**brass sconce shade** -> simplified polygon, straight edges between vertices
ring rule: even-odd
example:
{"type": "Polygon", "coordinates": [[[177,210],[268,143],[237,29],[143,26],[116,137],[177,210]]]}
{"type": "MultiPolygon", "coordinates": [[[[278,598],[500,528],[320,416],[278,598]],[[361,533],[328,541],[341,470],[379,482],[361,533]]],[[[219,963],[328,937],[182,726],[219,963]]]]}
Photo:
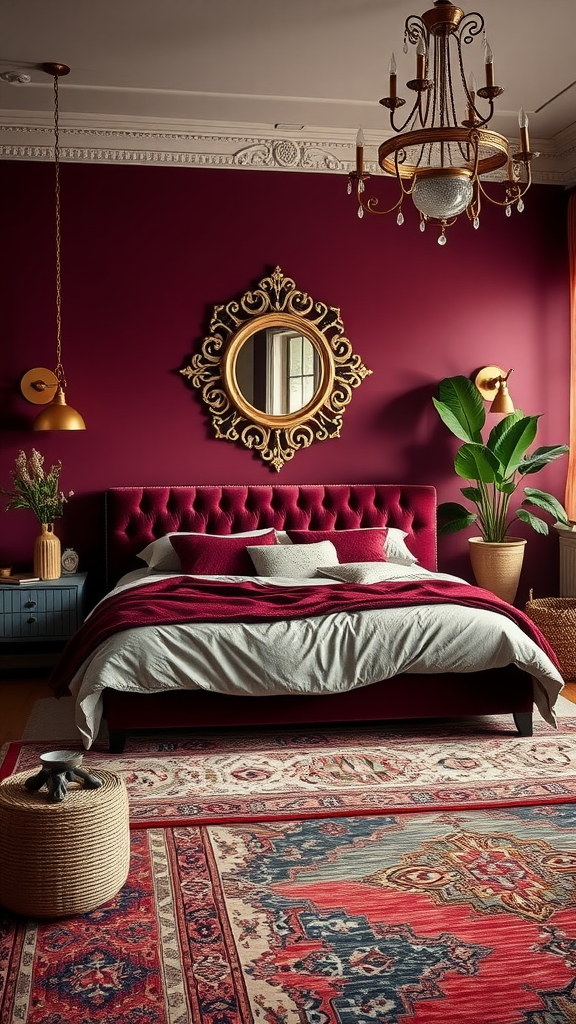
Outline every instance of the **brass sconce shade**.
{"type": "Polygon", "coordinates": [[[478,372],[475,379],[475,384],[485,400],[491,401],[490,412],[504,414],[514,412],[514,405],[508,391],[507,381],[513,370],[509,369],[506,374],[499,366],[491,365],[485,367],[478,372]]]}
{"type": "Polygon", "coordinates": [[[46,405],[33,422],[33,430],[86,430],[84,420],[78,412],[66,403],[64,389],[67,385],[61,358],[61,271],[60,258],[61,242],[60,219],[59,139],[58,114],[58,76],[67,75],[71,69],[62,63],[43,63],[40,67],[42,71],[53,76],[54,82],[54,152],[55,174],[55,215],[56,231],[55,235],[56,265],[56,366],[54,371],[44,368],[34,368],[26,373],[21,381],[21,391],[25,398],[34,404],[46,405]]]}

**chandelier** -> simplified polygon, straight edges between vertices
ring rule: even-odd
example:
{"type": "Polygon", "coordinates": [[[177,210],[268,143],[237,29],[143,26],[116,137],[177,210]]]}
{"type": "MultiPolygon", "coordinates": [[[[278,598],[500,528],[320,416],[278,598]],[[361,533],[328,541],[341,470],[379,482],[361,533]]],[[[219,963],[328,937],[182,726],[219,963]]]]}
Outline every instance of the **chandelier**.
{"type": "Polygon", "coordinates": [[[399,198],[390,209],[379,209],[377,198],[367,196],[366,183],[371,176],[364,172],[364,136],[361,128],[356,139],[356,169],[349,174],[348,193],[356,192],[359,218],[366,212],[383,215],[397,211],[397,224],[404,224],[403,201],[409,195],[419,214],[421,232],[430,221],[440,225],[439,245],[446,244],[446,231],[464,211],[475,228],[479,228],[482,199],[503,207],[509,217],[514,206],[520,213],[524,208],[523,198],[531,183],[531,161],[540,154],[530,152],[527,116],[522,109],[519,114],[520,150],[511,155],[508,139],[487,127],[494,113],[494,101],[504,90],[495,83],[493,54],[485,35],[483,18],[478,12],[467,15],[448,0],[435,0],[434,7],[421,16],[411,15],[405,20],[404,53],[408,52],[408,43],[416,48],[416,76],[405,84],[415,96],[411,109],[401,125],[395,121],[406,100],[397,95],[397,67],[393,53],[389,68],[389,94],[379,102],[390,111],[390,124],[395,134],[379,146],[377,163],[385,173],[395,176],[400,188],[399,198]],[[463,45],[472,43],[483,32],[485,85],[478,89],[473,73],[466,79],[463,57],[463,45]],[[481,178],[505,167],[505,179],[498,184],[499,195],[490,195],[481,178]]]}

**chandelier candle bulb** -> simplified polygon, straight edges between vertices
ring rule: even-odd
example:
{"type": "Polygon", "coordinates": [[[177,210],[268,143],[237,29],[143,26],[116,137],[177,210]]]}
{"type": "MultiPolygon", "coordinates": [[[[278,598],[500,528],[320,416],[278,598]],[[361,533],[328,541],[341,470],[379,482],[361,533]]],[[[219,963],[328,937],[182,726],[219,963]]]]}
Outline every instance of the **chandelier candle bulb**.
{"type": "Polygon", "coordinates": [[[425,67],[426,49],[424,41],[422,37],[419,38],[416,51],[417,59],[417,65],[416,76],[417,80],[421,81],[425,79],[425,67]]]}
{"type": "Polygon", "coordinates": [[[522,153],[529,153],[529,136],[528,132],[529,120],[523,108],[520,109],[518,119],[520,131],[520,149],[522,153]]]}
{"type": "Polygon", "coordinates": [[[356,142],[356,172],[359,177],[363,172],[363,158],[364,142],[365,142],[363,130],[360,128],[357,133],[356,142]]]}
{"type": "Polygon", "coordinates": [[[485,52],[485,65],[486,87],[491,88],[494,86],[494,71],[493,54],[490,45],[486,41],[485,52]]]}
{"type": "Polygon", "coordinates": [[[391,59],[389,65],[389,95],[390,99],[395,100],[397,97],[397,67],[394,53],[392,53],[391,59]]]}

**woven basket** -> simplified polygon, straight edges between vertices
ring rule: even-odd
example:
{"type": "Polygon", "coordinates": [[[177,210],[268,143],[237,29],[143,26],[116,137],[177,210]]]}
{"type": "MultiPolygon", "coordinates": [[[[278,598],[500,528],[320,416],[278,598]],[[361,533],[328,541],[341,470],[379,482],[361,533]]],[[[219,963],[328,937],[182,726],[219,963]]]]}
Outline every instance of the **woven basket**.
{"type": "Polygon", "coordinates": [[[89,912],[115,896],[127,879],[129,864],[129,831],[127,790],[123,779],[114,773],[102,770],[92,770],[102,781],[102,787],[92,790],[70,787],[62,803],[50,803],[46,790],[30,791],[24,787],[25,778],[38,773],[34,770],[14,775],[0,783],[0,904],[17,913],[33,917],[58,917],[89,912]]]}
{"type": "Polygon", "coordinates": [[[529,595],[529,600],[526,605],[526,613],[543,634],[555,652],[560,666],[561,675],[565,681],[576,680],[576,598],[546,598],[534,599],[532,589],[529,595]]]}

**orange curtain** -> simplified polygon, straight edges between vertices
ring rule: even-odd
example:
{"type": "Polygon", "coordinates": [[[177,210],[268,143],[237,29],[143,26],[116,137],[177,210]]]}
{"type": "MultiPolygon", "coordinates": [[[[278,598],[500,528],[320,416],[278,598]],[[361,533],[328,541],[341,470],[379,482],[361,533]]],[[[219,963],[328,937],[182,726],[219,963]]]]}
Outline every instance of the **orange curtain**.
{"type": "Polygon", "coordinates": [[[568,210],[568,235],[570,270],[570,320],[571,342],[570,391],[570,449],[565,501],[565,505],[570,519],[576,520],[576,191],[569,197],[568,210]]]}

